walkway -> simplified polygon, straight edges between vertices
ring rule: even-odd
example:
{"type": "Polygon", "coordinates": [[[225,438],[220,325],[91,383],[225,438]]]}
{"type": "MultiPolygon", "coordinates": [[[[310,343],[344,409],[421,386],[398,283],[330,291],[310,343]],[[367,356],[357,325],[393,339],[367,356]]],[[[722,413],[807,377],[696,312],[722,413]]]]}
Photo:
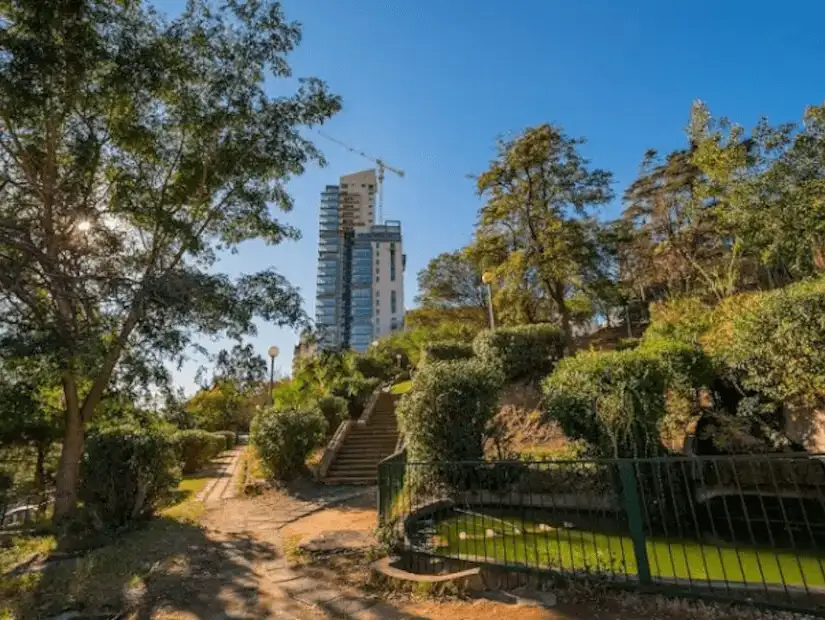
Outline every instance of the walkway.
{"type": "Polygon", "coordinates": [[[237,445],[233,449],[223,453],[213,461],[216,471],[215,475],[198,495],[197,499],[208,505],[236,497],[238,489],[234,483],[235,475],[245,446],[237,445]]]}
{"type": "Polygon", "coordinates": [[[209,506],[202,522],[210,539],[219,542],[236,563],[246,564],[256,578],[255,586],[260,596],[267,599],[273,612],[271,617],[280,617],[281,612],[288,612],[291,616],[315,620],[321,618],[350,618],[358,620],[405,618],[414,618],[386,604],[358,595],[348,594],[320,580],[309,577],[298,568],[290,568],[283,552],[282,530],[285,526],[326,508],[365,493],[374,493],[374,489],[355,489],[343,487],[313,488],[309,485],[299,495],[275,491],[253,498],[228,499],[209,506]],[[256,557],[254,550],[262,546],[277,548],[276,557],[256,557]]]}

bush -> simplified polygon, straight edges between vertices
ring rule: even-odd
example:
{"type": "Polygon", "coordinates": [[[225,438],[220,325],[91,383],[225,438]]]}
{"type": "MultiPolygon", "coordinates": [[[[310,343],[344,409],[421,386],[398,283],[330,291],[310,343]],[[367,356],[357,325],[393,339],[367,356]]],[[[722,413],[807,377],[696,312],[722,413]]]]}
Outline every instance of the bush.
{"type": "Polygon", "coordinates": [[[213,433],[201,430],[180,430],[171,437],[184,473],[191,473],[199,470],[206,466],[212,459],[225,449],[226,439],[221,433],[213,433]]]}
{"type": "Polygon", "coordinates": [[[327,432],[331,434],[335,432],[341,423],[349,417],[349,406],[348,401],[344,398],[336,396],[328,396],[317,399],[317,407],[326,420],[327,426],[327,432]]]}
{"type": "Polygon", "coordinates": [[[81,464],[81,482],[79,492],[84,511],[98,528],[114,529],[151,516],[156,506],[179,481],[179,472],[177,459],[170,437],[156,426],[142,427],[128,425],[107,428],[91,435],[86,439],[84,455],[81,464]]]}
{"type": "Polygon", "coordinates": [[[411,390],[403,397],[398,406],[397,413],[407,444],[410,461],[452,461],[482,459],[487,427],[497,410],[498,393],[502,382],[500,374],[497,369],[476,359],[450,362],[436,362],[426,365],[417,373],[411,390]]]}
{"type": "Polygon", "coordinates": [[[658,434],[658,424],[665,414],[665,396],[666,378],[657,357],[635,350],[630,351],[584,352],[562,360],[544,385],[546,414],[549,418],[558,422],[568,437],[587,442],[598,456],[607,457],[647,456],[661,451],[658,434]]]}
{"type": "Polygon", "coordinates": [[[681,297],[651,304],[650,309],[650,323],[642,339],[658,339],[675,340],[692,344],[698,344],[699,340],[710,328],[713,323],[713,308],[698,298],[688,297],[681,297]]]}
{"type": "Polygon", "coordinates": [[[230,450],[236,446],[237,440],[237,436],[235,432],[231,431],[218,431],[216,434],[222,435],[225,440],[225,449],[230,450]]]}
{"type": "Polygon", "coordinates": [[[422,350],[422,363],[427,363],[437,361],[452,361],[472,358],[474,355],[472,344],[453,341],[446,341],[430,343],[422,350]]]}
{"type": "Polygon", "coordinates": [[[323,415],[317,408],[306,411],[283,410],[285,411],[268,410],[258,413],[253,420],[251,431],[251,440],[258,452],[262,466],[270,477],[280,480],[289,480],[302,472],[305,467],[305,461],[311,451],[323,444],[327,425],[323,415]]]}
{"type": "Polygon", "coordinates": [[[714,360],[746,390],[757,392],[777,402],[785,402],[813,407],[821,405],[825,389],[825,280],[821,279],[792,285],[776,291],[737,296],[737,302],[721,306],[715,314],[717,318],[713,328],[703,339],[703,345],[714,360]]]}
{"type": "Polygon", "coordinates": [[[564,333],[556,327],[548,324],[536,324],[487,330],[480,333],[473,342],[473,350],[480,359],[499,367],[508,381],[539,378],[547,375],[562,356],[564,348],[564,333]]]}

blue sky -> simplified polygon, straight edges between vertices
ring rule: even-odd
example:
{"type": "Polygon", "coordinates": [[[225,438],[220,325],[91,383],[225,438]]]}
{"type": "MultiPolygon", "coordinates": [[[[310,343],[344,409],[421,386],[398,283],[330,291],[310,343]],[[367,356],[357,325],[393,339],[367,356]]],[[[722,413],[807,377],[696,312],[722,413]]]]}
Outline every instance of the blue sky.
{"type": "MultiPolygon", "coordinates": [[[[327,124],[323,131],[407,172],[403,180],[389,174],[385,186],[385,217],[402,220],[407,266],[405,288],[408,308],[416,292],[415,274],[435,255],[461,247],[470,239],[479,204],[467,174],[483,170],[492,156],[495,137],[547,121],[559,123],[572,135],[589,139],[583,150],[593,164],[613,171],[617,195],[634,177],[646,148],[665,150],[680,147],[691,102],[700,97],[717,113],[750,126],[763,114],[775,122],[800,119],[805,106],[824,101],[825,5],[821,0],[773,2],[762,0],[695,0],[689,3],[647,0],[597,1],[495,0],[285,0],[286,17],[304,24],[303,42],[290,59],[295,76],[318,76],[343,97],[344,110],[327,124]]],[[[297,208],[284,218],[304,231],[302,241],[271,248],[252,242],[222,262],[220,269],[235,274],[274,266],[302,290],[307,311],[314,316],[317,230],[319,191],[342,174],[370,167],[369,163],[318,137],[329,163],[325,169],[312,168],[289,184],[297,208]]],[[[272,343],[283,351],[275,366],[288,370],[296,334],[262,324],[254,342],[263,354],[272,343]]],[[[157,0],[155,4],[171,14],[179,10],[183,0],[157,0]]],[[[180,383],[191,390],[195,363],[179,372],[180,383]]],[[[604,215],[615,215],[621,207],[617,200],[604,215]]]]}

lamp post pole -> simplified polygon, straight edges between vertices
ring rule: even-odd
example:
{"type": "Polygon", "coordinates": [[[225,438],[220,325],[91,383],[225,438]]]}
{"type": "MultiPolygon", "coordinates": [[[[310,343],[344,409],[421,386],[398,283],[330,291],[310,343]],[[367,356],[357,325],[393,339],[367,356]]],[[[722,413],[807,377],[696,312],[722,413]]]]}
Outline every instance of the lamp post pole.
{"type": "Polygon", "coordinates": [[[488,296],[488,306],[490,327],[491,331],[495,329],[495,323],[492,293],[492,288],[493,274],[489,271],[482,274],[482,282],[486,284],[488,296]]]}
{"type": "Polygon", "coordinates": [[[273,396],[274,382],[274,362],[279,353],[279,348],[276,346],[271,346],[268,350],[268,354],[270,358],[270,378],[268,396],[267,402],[271,406],[274,402],[273,396]]]}

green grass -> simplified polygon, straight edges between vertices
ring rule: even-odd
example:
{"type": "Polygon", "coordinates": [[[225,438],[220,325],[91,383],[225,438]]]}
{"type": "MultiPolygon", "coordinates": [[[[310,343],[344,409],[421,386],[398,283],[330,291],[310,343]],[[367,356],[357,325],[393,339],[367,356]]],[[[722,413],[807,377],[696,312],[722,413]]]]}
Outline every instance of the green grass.
{"type": "Polygon", "coordinates": [[[406,380],[393,385],[391,388],[391,393],[397,395],[401,395],[407,393],[411,389],[412,385],[412,380],[406,380]]]}
{"type": "MultiPolygon", "coordinates": [[[[632,541],[629,536],[555,527],[535,522],[501,519],[477,513],[457,515],[436,525],[436,536],[432,541],[441,554],[481,556],[505,563],[524,563],[536,567],[568,571],[588,569],[593,571],[635,575],[637,570],[632,541]]],[[[796,555],[789,552],[739,547],[720,547],[696,542],[649,539],[646,545],[652,577],[700,580],[727,581],[731,583],[776,584],[816,587],[825,587],[825,557],[811,555],[796,555]]]]}

